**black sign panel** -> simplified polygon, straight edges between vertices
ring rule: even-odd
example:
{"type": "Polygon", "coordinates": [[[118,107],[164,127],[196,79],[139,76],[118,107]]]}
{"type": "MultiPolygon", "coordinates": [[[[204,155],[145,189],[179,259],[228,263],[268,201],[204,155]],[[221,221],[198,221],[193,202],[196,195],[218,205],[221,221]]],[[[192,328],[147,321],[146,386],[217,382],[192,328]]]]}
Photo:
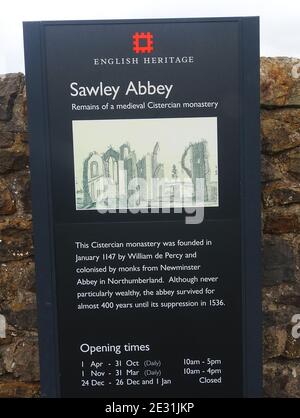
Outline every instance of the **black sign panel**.
{"type": "Polygon", "coordinates": [[[259,396],[260,386],[259,184],[259,81],[258,18],[60,22],[24,23],[26,74],[28,92],[34,222],[38,284],[42,389],[44,396],[81,397],[228,397],[259,396]]]}

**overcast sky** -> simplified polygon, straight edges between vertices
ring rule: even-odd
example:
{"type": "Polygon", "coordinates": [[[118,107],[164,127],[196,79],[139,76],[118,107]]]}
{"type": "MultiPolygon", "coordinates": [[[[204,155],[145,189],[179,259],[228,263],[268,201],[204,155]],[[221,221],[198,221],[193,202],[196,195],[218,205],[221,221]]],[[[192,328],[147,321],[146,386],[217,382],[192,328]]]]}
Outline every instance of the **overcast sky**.
{"type": "Polygon", "coordinates": [[[261,56],[287,56],[300,57],[300,0],[185,0],[181,1],[171,0],[52,0],[45,1],[41,0],[9,0],[2,3],[0,18],[0,73],[24,71],[22,27],[22,21],[49,20],[96,19],[147,18],[172,17],[206,17],[229,16],[261,16],[261,56]]]}

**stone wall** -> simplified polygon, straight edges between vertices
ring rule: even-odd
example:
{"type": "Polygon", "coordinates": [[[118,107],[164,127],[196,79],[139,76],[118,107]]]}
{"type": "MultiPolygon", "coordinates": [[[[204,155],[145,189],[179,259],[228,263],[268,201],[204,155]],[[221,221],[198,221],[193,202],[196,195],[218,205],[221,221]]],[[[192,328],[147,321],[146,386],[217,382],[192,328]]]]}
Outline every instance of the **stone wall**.
{"type": "Polygon", "coordinates": [[[6,322],[6,332],[5,338],[0,338],[0,397],[30,397],[37,396],[39,392],[39,369],[38,362],[36,306],[35,289],[30,192],[30,176],[28,162],[29,151],[28,146],[25,85],[23,74],[10,74],[0,77],[0,312],[2,320],[6,322]]]}
{"type": "Polygon", "coordinates": [[[293,339],[291,333],[292,325],[291,321],[293,316],[300,313],[300,278],[299,267],[300,245],[300,92],[300,61],[291,59],[276,59],[261,58],[261,107],[262,167],[262,213],[263,245],[263,302],[264,324],[264,388],[266,396],[275,397],[300,397],[300,339],[293,339]]]}
{"type": "MultiPolygon", "coordinates": [[[[291,332],[293,314],[300,314],[300,274],[299,270],[300,240],[300,60],[280,59],[261,58],[261,108],[262,159],[263,297],[264,329],[264,385],[265,397],[300,397],[300,339],[292,339],[291,332]]],[[[39,397],[39,377],[33,249],[31,221],[30,184],[26,108],[26,95],[23,74],[11,74],[0,77],[0,397],[39,397]],[[2,325],[6,321],[6,334],[2,325]]]]}

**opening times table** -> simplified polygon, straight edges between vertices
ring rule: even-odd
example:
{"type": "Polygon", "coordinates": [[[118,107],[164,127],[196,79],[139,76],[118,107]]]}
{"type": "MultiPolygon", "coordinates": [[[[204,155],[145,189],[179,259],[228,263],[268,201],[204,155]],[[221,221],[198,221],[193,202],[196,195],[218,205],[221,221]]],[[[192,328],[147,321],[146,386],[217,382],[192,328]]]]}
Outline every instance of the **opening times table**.
{"type": "MultiPolygon", "coordinates": [[[[117,389],[121,386],[133,387],[138,386],[169,386],[176,383],[176,378],[169,369],[167,364],[159,359],[150,358],[142,359],[139,357],[130,356],[119,358],[111,357],[107,360],[101,359],[85,359],[81,361],[81,374],[80,379],[82,388],[101,388],[109,386],[117,389]]],[[[223,360],[209,357],[197,358],[186,357],[180,361],[181,365],[178,369],[183,380],[191,380],[199,385],[208,384],[217,385],[223,383],[223,360]]],[[[89,344],[82,344],[80,348],[82,352],[90,349],[89,344]]]]}

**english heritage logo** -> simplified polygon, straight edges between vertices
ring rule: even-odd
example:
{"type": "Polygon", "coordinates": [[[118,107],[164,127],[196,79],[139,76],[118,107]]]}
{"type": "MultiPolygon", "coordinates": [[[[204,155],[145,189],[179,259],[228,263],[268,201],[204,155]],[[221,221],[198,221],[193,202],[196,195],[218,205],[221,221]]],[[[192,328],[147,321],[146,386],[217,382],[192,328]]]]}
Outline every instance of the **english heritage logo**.
{"type": "Polygon", "coordinates": [[[182,55],[184,56],[156,56],[152,55],[148,56],[148,54],[152,54],[154,51],[154,37],[153,33],[148,31],[149,32],[136,32],[131,36],[132,46],[132,52],[138,56],[129,57],[131,56],[112,57],[114,56],[102,57],[97,57],[93,58],[93,66],[130,65],[137,65],[142,64],[146,65],[153,64],[151,65],[160,64],[194,64],[194,56],[182,55]]]}
{"type": "Polygon", "coordinates": [[[133,51],[137,54],[141,53],[143,54],[147,53],[152,53],[154,50],[153,34],[150,32],[135,32],[135,33],[132,38],[133,38],[133,51]]]}

